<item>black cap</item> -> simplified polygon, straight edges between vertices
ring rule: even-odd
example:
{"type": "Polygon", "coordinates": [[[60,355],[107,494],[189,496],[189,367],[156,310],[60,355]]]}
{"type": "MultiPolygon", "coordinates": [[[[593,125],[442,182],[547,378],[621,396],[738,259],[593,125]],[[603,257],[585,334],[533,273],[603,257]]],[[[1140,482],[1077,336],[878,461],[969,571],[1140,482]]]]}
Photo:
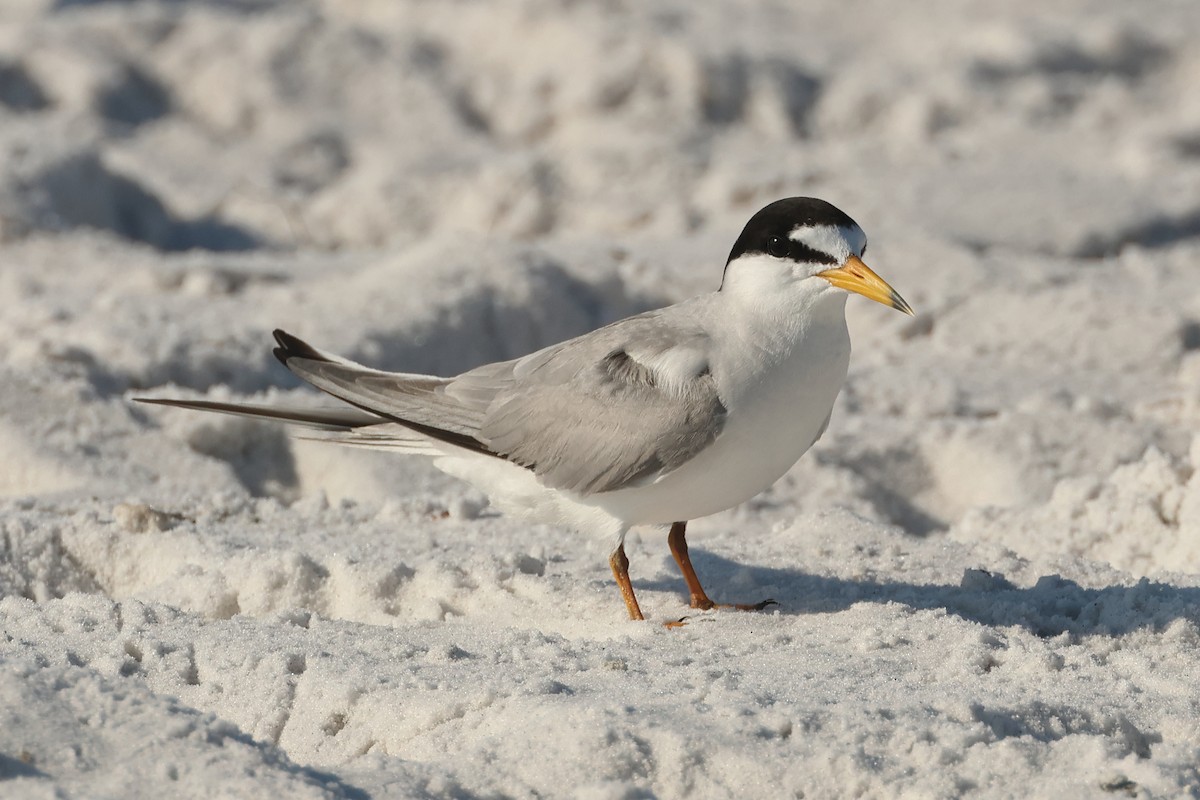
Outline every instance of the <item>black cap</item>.
{"type": "Polygon", "coordinates": [[[815,250],[802,243],[791,240],[790,235],[797,227],[812,226],[858,227],[854,220],[838,208],[823,200],[807,197],[795,197],[778,200],[764,207],[751,218],[734,244],[725,265],[744,255],[757,253],[770,254],[806,262],[837,264],[837,260],[832,255],[815,250]],[[781,240],[788,250],[784,253],[773,252],[780,244],[772,245],[772,240],[781,240]]]}

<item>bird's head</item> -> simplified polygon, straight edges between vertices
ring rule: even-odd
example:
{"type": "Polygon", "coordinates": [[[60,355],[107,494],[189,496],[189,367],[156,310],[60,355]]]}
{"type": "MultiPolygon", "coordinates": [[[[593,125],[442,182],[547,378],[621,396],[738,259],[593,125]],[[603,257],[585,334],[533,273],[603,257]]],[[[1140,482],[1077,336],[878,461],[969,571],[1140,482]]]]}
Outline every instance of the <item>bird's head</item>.
{"type": "Polygon", "coordinates": [[[861,260],[867,245],[866,235],[854,220],[830,203],[815,198],[795,197],[773,202],[756,213],[746,225],[733,247],[726,265],[721,290],[764,296],[771,293],[799,291],[805,294],[820,295],[834,288],[857,293],[910,315],[915,314],[906,301],[861,260]]]}

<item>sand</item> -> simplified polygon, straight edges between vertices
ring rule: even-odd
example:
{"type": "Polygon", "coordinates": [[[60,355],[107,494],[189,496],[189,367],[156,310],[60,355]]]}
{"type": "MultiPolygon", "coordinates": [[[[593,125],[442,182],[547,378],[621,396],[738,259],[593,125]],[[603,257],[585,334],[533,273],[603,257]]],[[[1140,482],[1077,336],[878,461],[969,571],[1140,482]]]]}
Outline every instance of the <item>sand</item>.
{"type": "Polygon", "coordinates": [[[312,0],[7,0],[0,11],[0,795],[7,797],[1200,797],[1200,43],[1200,6],[1190,2],[695,3],[452,2],[312,0]],[[781,482],[745,505],[690,525],[695,567],[717,599],[780,602],[765,613],[691,612],[661,529],[635,528],[626,544],[647,623],[628,622],[606,562],[610,541],[499,516],[480,493],[416,460],[298,440],[272,425],[132,404],[137,395],[319,403],[269,355],[273,327],[380,368],[447,374],[530,350],[717,286],[727,251],[748,216],[771,199],[817,195],[848,211],[872,237],[866,260],[917,308],[915,320],[851,297],[852,369],[826,435],[781,482]]]}

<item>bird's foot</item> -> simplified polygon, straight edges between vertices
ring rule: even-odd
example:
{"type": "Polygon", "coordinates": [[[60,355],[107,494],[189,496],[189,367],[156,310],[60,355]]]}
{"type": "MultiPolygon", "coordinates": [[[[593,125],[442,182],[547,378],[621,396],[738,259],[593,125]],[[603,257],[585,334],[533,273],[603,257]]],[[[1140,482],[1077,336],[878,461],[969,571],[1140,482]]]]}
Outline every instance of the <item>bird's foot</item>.
{"type": "MultiPolygon", "coordinates": [[[[769,599],[753,604],[734,604],[716,603],[705,597],[691,597],[691,607],[701,610],[717,610],[760,611],[772,605],[779,605],[777,601],[769,599]]],[[[668,629],[679,629],[688,625],[691,618],[686,616],[675,620],[664,622],[663,626],[668,629]]]]}
{"type": "Polygon", "coordinates": [[[741,611],[760,611],[778,603],[772,599],[767,599],[760,602],[751,604],[745,603],[716,603],[704,595],[697,595],[693,594],[690,599],[690,606],[695,609],[706,610],[716,609],[721,610],[731,609],[741,611]]]}

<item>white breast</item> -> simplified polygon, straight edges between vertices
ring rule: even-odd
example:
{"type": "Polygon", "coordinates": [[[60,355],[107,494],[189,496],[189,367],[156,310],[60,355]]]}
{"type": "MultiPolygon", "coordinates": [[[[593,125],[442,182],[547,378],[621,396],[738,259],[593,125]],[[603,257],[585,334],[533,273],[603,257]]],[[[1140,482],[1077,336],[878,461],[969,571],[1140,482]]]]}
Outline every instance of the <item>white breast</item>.
{"type": "Polygon", "coordinates": [[[719,385],[722,372],[730,377],[721,388],[728,413],[724,430],[714,443],[695,458],[649,485],[601,494],[586,501],[631,524],[666,524],[713,514],[748,500],[774,483],[811,447],[825,426],[848,370],[850,343],[844,318],[844,296],[832,299],[780,353],[750,353],[744,348],[730,348],[730,363],[714,366],[719,385]]]}

